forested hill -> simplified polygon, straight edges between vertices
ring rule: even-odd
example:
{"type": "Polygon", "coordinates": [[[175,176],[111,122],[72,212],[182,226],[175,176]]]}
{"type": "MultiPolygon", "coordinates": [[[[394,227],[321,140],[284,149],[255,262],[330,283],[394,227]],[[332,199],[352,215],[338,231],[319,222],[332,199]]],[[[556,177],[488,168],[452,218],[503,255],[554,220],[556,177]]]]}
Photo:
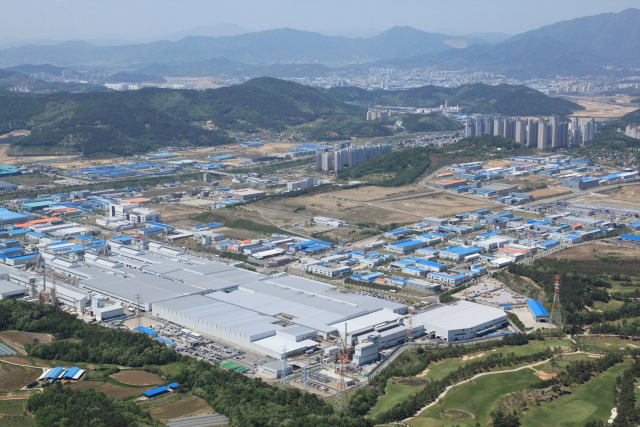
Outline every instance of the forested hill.
{"type": "Polygon", "coordinates": [[[565,115],[570,115],[573,110],[580,110],[584,108],[573,102],[560,98],[552,98],[534,89],[521,85],[503,85],[492,86],[479,83],[465,85],[455,88],[448,88],[430,85],[401,91],[373,91],[352,87],[338,87],[327,89],[326,93],[331,96],[342,101],[368,105],[398,106],[409,107],[436,108],[448,101],[449,106],[459,105],[464,113],[476,113],[491,114],[495,113],[512,116],[565,115]]]}
{"type": "Polygon", "coordinates": [[[87,156],[108,154],[119,155],[142,153],[167,145],[186,145],[213,146],[232,142],[224,130],[254,132],[263,129],[282,131],[288,126],[300,125],[327,118],[363,119],[366,111],[330,97],[311,87],[272,78],[258,78],[240,85],[204,91],[159,89],[149,88],[135,91],[73,94],[62,92],[43,95],[0,92],[0,134],[16,129],[31,129],[31,136],[16,141],[13,146],[25,152],[44,152],[83,153],[87,156]],[[210,119],[220,131],[206,130],[200,126],[210,119]]]}

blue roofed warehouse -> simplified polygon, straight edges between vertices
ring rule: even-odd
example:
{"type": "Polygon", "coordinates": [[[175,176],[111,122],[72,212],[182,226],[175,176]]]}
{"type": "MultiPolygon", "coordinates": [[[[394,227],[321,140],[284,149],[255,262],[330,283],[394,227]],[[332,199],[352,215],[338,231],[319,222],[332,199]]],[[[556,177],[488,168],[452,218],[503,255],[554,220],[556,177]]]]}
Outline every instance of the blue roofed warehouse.
{"type": "Polygon", "coordinates": [[[550,323],[550,316],[549,314],[540,301],[530,299],[527,302],[529,310],[533,317],[536,322],[546,323],[550,323]]]}

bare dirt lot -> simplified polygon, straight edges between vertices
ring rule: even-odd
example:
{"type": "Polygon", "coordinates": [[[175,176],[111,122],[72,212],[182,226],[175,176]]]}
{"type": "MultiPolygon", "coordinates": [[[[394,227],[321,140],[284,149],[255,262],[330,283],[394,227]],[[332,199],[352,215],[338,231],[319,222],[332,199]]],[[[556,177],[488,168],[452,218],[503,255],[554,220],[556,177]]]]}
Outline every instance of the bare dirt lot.
{"type": "Polygon", "coordinates": [[[170,204],[163,203],[159,204],[156,204],[151,207],[161,213],[162,217],[162,221],[166,223],[170,223],[179,220],[183,220],[188,218],[191,216],[197,215],[203,212],[203,209],[199,207],[189,206],[184,205],[180,204],[170,204]]]}
{"type": "Polygon", "coordinates": [[[636,110],[636,108],[618,105],[596,100],[589,100],[574,98],[570,99],[585,108],[585,110],[573,111],[574,116],[580,117],[607,118],[615,118],[620,117],[628,113],[636,110]]]}
{"type": "Polygon", "coordinates": [[[606,206],[610,206],[626,208],[640,208],[640,201],[637,199],[632,198],[634,197],[625,198],[608,195],[595,194],[591,196],[580,200],[581,202],[591,204],[597,204],[606,206]]]}
{"type": "Polygon", "coordinates": [[[278,210],[292,212],[296,208],[300,206],[305,206],[305,215],[312,216],[324,216],[331,217],[343,220],[351,224],[355,224],[361,222],[371,222],[379,224],[400,223],[408,223],[417,221],[421,217],[416,214],[412,215],[394,211],[380,207],[365,205],[356,202],[340,201],[335,199],[331,199],[329,195],[325,194],[310,196],[303,196],[290,199],[279,199],[271,201],[268,199],[259,203],[259,205],[278,210]]]}
{"type": "Polygon", "coordinates": [[[573,260],[592,260],[596,255],[600,256],[613,255],[618,258],[625,259],[636,259],[640,258],[640,249],[613,245],[602,243],[597,243],[590,245],[584,245],[557,252],[549,256],[552,257],[573,260]]]}
{"type": "Polygon", "coordinates": [[[488,208],[494,208],[496,206],[479,198],[478,199],[439,193],[423,197],[412,198],[381,203],[376,201],[375,205],[394,209],[406,212],[419,217],[436,217],[451,216],[462,212],[488,208]]]}
{"type": "Polygon", "coordinates": [[[635,200],[640,200],[640,185],[630,185],[628,186],[620,187],[602,192],[598,193],[600,194],[626,199],[635,200]]]}
{"type": "Polygon", "coordinates": [[[395,188],[368,186],[342,190],[335,189],[337,190],[327,194],[337,197],[349,199],[356,201],[367,202],[377,200],[382,200],[386,198],[391,198],[432,193],[416,184],[412,184],[395,188]]]}
{"type": "Polygon", "coordinates": [[[547,188],[544,189],[541,189],[532,191],[528,193],[532,195],[535,199],[555,196],[569,192],[565,189],[547,188]]]}
{"type": "Polygon", "coordinates": [[[132,385],[149,385],[160,384],[162,381],[160,377],[156,374],[144,371],[136,370],[124,370],[110,376],[122,383],[132,385]]]}

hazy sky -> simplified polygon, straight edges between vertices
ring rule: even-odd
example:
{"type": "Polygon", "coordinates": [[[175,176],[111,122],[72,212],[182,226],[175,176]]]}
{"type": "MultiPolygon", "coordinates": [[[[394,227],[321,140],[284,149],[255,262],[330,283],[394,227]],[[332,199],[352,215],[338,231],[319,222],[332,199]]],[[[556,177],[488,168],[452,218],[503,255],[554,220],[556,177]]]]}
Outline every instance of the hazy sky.
{"type": "Polygon", "coordinates": [[[322,0],[40,0],[0,0],[3,17],[0,27],[0,39],[52,39],[56,40],[110,38],[141,40],[159,39],[169,34],[202,26],[212,26],[220,24],[235,24],[252,31],[284,27],[332,33],[348,33],[354,30],[373,29],[383,30],[395,25],[408,25],[427,31],[448,29],[461,33],[486,32],[504,32],[514,34],[566,19],[608,12],[617,12],[632,7],[640,8],[640,0],[322,0]]]}

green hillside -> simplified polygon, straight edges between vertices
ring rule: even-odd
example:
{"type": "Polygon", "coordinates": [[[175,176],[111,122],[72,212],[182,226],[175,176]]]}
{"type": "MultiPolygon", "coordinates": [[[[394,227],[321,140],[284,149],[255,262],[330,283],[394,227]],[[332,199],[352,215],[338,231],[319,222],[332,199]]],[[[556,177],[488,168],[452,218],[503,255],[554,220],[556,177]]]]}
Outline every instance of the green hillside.
{"type": "Polygon", "coordinates": [[[87,156],[104,155],[126,155],[146,152],[167,145],[214,146],[233,142],[223,130],[254,132],[264,129],[282,131],[289,127],[326,119],[341,133],[341,137],[386,135],[389,130],[379,125],[356,126],[352,124],[347,130],[340,131],[343,122],[364,122],[364,110],[344,103],[310,87],[271,78],[258,78],[240,85],[205,91],[156,89],[150,88],[135,91],[73,94],[62,92],[43,95],[0,92],[0,134],[15,129],[29,129],[33,135],[15,142],[13,147],[25,153],[49,153],[54,152],[83,153],[87,156]],[[206,130],[200,125],[209,119],[221,130],[213,131],[206,130]]]}
{"type": "Polygon", "coordinates": [[[390,124],[395,124],[398,120],[402,120],[402,128],[410,132],[432,132],[453,131],[463,129],[462,125],[443,114],[435,114],[408,114],[390,117],[383,120],[383,123],[390,124]]]}
{"type": "Polygon", "coordinates": [[[456,88],[448,88],[436,86],[427,86],[401,91],[373,91],[352,87],[337,87],[328,89],[325,93],[342,101],[368,105],[378,105],[394,107],[413,107],[436,108],[448,101],[448,106],[459,105],[464,113],[500,114],[516,116],[557,115],[570,115],[573,110],[580,110],[584,108],[570,101],[560,98],[552,98],[538,91],[522,85],[503,85],[491,86],[479,83],[460,86],[456,88]]]}

